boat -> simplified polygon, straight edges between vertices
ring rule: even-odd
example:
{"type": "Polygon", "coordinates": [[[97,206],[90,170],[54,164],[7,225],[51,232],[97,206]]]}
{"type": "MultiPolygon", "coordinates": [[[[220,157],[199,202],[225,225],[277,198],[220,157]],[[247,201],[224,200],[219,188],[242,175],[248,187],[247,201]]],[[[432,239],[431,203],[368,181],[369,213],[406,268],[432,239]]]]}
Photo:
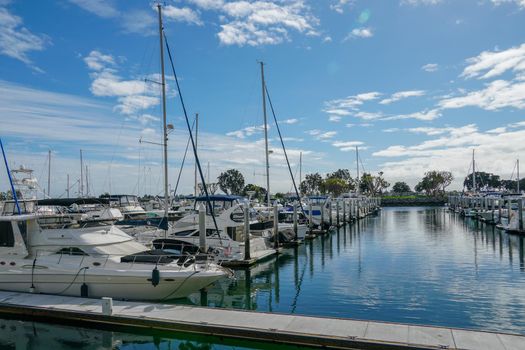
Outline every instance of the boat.
{"type": "MultiPolygon", "coordinates": [[[[227,261],[244,260],[245,241],[244,232],[244,208],[250,205],[244,197],[218,194],[209,196],[209,200],[214,213],[211,213],[207,202],[208,198],[204,196],[195,198],[195,210],[178,221],[171,224],[167,232],[157,229],[140,233],[136,235],[137,240],[146,244],[152,244],[156,247],[176,247],[176,249],[184,249],[188,246],[199,247],[200,241],[199,232],[199,218],[198,209],[206,206],[206,242],[209,252],[213,253],[220,262],[227,261]]],[[[272,255],[276,252],[272,247],[270,240],[272,229],[261,229],[257,214],[250,210],[250,228],[255,229],[250,235],[250,258],[258,260],[272,255]]]]}
{"type": "Polygon", "coordinates": [[[0,216],[0,290],[98,298],[105,297],[130,300],[166,300],[184,297],[228,275],[230,271],[209,261],[205,257],[192,255],[178,255],[173,252],[160,250],[150,250],[113,225],[75,228],[42,229],[38,222],[39,214],[20,214],[22,215],[0,216]]]}

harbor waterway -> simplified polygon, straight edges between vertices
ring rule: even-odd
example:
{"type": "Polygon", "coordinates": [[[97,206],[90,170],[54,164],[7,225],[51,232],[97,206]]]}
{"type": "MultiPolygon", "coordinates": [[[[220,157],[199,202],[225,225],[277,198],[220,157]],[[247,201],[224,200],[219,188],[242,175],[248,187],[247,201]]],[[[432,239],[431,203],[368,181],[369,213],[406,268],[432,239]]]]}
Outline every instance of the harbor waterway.
{"type": "Polygon", "coordinates": [[[460,217],[443,208],[410,207],[384,208],[379,216],[372,216],[334,232],[309,241],[249,270],[236,272],[236,279],[219,281],[204,294],[193,294],[187,302],[199,305],[273,312],[385,321],[498,331],[525,334],[525,286],[524,237],[509,235],[491,226],[460,217]]]}

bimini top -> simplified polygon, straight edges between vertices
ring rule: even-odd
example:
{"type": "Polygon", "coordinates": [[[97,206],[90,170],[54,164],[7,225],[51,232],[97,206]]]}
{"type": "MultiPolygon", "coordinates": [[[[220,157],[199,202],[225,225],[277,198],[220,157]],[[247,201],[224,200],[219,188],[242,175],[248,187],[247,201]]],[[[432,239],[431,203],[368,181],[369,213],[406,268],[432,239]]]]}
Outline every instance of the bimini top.
{"type": "Polygon", "coordinates": [[[308,196],[309,199],[326,199],[329,197],[327,196],[308,196]]]}
{"type": "MultiPolygon", "coordinates": [[[[210,195],[209,198],[210,201],[228,201],[230,202],[243,199],[245,198],[241,196],[229,195],[223,195],[219,194],[217,195],[210,195]]],[[[194,199],[198,202],[202,202],[207,201],[207,197],[205,196],[199,196],[194,199]]]]}
{"type": "Polygon", "coordinates": [[[40,206],[61,206],[68,207],[74,204],[80,205],[99,204],[109,204],[109,198],[58,198],[56,199],[49,199],[37,200],[37,204],[40,206]]]}
{"type": "Polygon", "coordinates": [[[113,194],[109,195],[105,194],[103,195],[101,195],[100,198],[104,198],[117,199],[124,197],[138,197],[135,195],[117,194],[113,194]]]}

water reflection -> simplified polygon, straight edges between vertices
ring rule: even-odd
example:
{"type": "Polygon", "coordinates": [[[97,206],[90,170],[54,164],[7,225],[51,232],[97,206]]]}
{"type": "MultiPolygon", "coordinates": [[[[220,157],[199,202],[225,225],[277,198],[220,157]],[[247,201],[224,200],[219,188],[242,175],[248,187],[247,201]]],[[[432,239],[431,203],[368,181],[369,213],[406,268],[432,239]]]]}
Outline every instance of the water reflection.
{"type": "Polygon", "coordinates": [[[46,349],[61,350],[103,350],[108,349],[119,350],[204,350],[219,349],[223,350],[244,349],[277,349],[288,350],[297,349],[297,347],[258,343],[249,341],[227,340],[221,338],[190,335],[173,332],[155,332],[147,334],[145,331],[129,333],[124,331],[118,332],[40,323],[36,322],[0,319],[0,350],[42,350],[46,349]]]}
{"type": "Polygon", "coordinates": [[[474,328],[478,328],[525,333],[525,287],[524,238],[505,234],[491,226],[459,217],[440,208],[388,208],[376,217],[370,217],[333,233],[308,241],[303,245],[287,250],[276,258],[257,265],[249,270],[236,271],[234,280],[223,280],[208,289],[206,294],[193,294],[189,301],[198,305],[287,313],[344,317],[474,328]]]}

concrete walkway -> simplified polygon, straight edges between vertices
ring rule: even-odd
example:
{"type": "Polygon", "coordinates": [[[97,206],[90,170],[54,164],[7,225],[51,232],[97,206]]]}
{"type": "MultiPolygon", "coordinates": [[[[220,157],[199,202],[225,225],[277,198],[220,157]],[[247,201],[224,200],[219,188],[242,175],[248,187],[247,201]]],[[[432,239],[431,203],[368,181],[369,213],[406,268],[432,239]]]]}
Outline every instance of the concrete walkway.
{"type": "Polygon", "coordinates": [[[197,333],[255,340],[321,347],[364,349],[452,349],[475,350],[525,350],[525,336],[434,327],[343,319],[277,314],[161,304],[135,302],[113,301],[113,313],[105,316],[102,312],[102,300],[0,291],[0,314],[7,314],[13,317],[30,317],[32,320],[87,324],[94,326],[125,326],[197,333]]]}

